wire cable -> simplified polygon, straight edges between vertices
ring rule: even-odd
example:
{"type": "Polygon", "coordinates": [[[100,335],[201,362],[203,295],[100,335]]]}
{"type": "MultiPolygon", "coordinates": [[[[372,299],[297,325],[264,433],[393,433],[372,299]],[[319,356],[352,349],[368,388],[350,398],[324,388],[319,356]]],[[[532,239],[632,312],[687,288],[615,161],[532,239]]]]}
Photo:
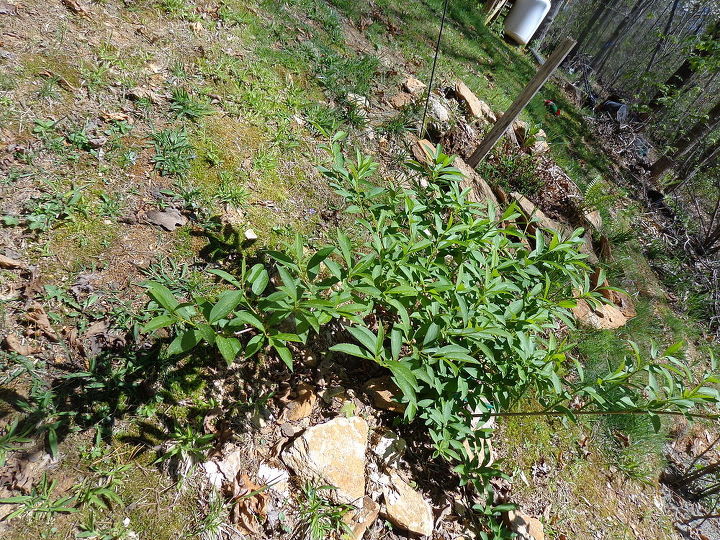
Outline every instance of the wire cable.
{"type": "Polygon", "coordinates": [[[425,130],[425,126],[431,91],[436,69],[437,60],[438,60],[441,39],[443,32],[449,0],[444,0],[443,12],[441,20],[440,30],[437,39],[432,67],[429,83],[427,88],[427,92],[421,126],[420,127],[419,136],[422,140],[425,130]]]}

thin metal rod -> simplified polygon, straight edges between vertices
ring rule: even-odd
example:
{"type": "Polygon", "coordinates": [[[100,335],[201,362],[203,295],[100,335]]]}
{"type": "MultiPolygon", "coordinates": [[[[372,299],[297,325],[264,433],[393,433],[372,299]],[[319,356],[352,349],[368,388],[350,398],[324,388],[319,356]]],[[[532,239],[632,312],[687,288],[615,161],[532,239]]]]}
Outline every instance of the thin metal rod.
{"type": "Polygon", "coordinates": [[[422,140],[425,130],[425,123],[428,110],[430,95],[435,74],[437,61],[438,59],[441,39],[443,32],[449,0],[445,0],[443,10],[440,29],[437,40],[435,50],[430,79],[429,81],[422,120],[419,133],[419,136],[422,140]]]}

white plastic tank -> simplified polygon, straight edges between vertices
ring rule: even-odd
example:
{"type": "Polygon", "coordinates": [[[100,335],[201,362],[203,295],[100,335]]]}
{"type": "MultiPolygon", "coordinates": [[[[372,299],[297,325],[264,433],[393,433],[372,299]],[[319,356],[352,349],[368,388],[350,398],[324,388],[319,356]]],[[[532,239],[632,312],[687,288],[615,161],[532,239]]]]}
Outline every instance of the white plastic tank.
{"type": "Polygon", "coordinates": [[[513,7],[505,20],[504,27],[505,33],[520,45],[526,45],[530,40],[539,27],[543,20],[550,10],[551,4],[550,0],[515,0],[513,7]]]}

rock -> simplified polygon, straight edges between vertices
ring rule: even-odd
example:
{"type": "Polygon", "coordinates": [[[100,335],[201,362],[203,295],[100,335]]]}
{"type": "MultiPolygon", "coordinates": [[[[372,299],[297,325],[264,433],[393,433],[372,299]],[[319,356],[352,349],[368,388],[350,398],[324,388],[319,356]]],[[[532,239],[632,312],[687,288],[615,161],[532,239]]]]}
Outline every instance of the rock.
{"type": "Polygon", "coordinates": [[[505,518],[510,529],[518,535],[518,540],[545,540],[543,524],[538,519],[531,517],[524,513],[518,510],[512,510],[506,513],[505,518]]]}
{"type": "Polygon", "coordinates": [[[489,201],[496,205],[499,204],[492,187],[471,167],[464,162],[461,158],[457,157],[452,164],[463,173],[465,180],[461,184],[461,188],[471,187],[472,191],[469,198],[473,202],[478,202],[489,201]]]}
{"type": "Polygon", "coordinates": [[[472,116],[487,123],[496,123],[497,117],[487,103],[477,98],[473,92],[461,81],[455,85],[455,94],[458,100],[465,105],[472,116]]]}
{"type": "Polygon", "coordinates": [[[373,454],[378,457],[383,466],[387,467],[396,464],[402,456],[407,446],[406,442],[391,430],[381,428],[371,434],[370,441],[370,449],[373,454]]]}
{"type": "Polygon", "coordinates": [[[351,530],[348,536],[350,540],[361,540],[368,528],[372,525],[379,515],[380,506],[368,496],[365,496],[362,501],[362,507],[353,513],[346,515],[349,517],[348,524],[351,530]]]}
{"type": "Polygon", "coordinates": [[[637,314],[637,312],[634,303],[628,294],[621,292],[615,291],[611,291],[611,300],[619,309],[623,315],[628,319],[634,318],[637,314]]]}
{"type": "Polygon", "coordinates": [[[411,94],[404,92],[398,92],[388,100],[391,106],[396,109],[401,109],[414,102],[414,98],[411,94]]]}
{"type": "Polygon", "coordinates": [[[368,442],[368,425],[364,419],[356,416],[348,418],[337,418],[309,428],[282,452],[282,461],[302,478],[336,487],[331,496],[338,501],[348,503],[356,503],[361,500],[365,493],[365,454],[368,442]]]}
{"type": "Polygon", "coordinates": [[[253,243],[259,238],[253,229],[247,229],[244,233],[245,242],[248,243],[253,243]]]}
{"type": "Polygon", "coordinates": [[[512,129],[515,135],[520,146],[524,146],[526,140],[528,135],[529,125],[525,122],[521,120],[515,120],[512,124],[512,129]]]}
{"type": "Polygon", "coordinates": [[[246,452],[236,449],[226,454],[222,460],[216,461],[209,461],[203,464],[202,466],[210,483],[214,488],[219,489],[225,484],[233,484],[242,467],[246,462],[246,452]]]}
{"type": "Polygon", "coordinates": [[[403,414],[406,408],[406,404],[396,401],[401,395],[401,391],[389,376],[382,377],[371,379],[365,384],[363,388],[365,392],[372,401],[375,408],[403,414]]]}
{"type": "Polygon", "coordinates": [[[370,103],[367,97],[363,96],[357,94],[349,93],[346,97],[348,103],[354,106],[359,110],[368,111],[370,108],[370,103]]]}
{"type": "Polygon", "coordinates": [[[168,231],[173,231],[187,223],[187,219],[175,208],[168,208],[164,210],[153,210],[145,213],[145,219],[152,224],[160,227],[168,231]]]}
{"type": "Polygon", "coordinates": [[[412,146],[411,151],[415,160],[426,165],[428,165],[431,161],[431,156],[435,149],[435,145],[425,138],[420,140],[416,140],[412,146]]]}
{"type": "Polygon", "coordinates": [[[572,312],[579,324],[599,330],[612,329],[620,328],[627,323],[627,319],[619,308],[611,304],[603,304],[596,308],[592,307],[585,299],[578,299],[576,307],[572,308],[572,312]]]}
{"type": "Polygon", "coordinates": [[[428,121],[427,130],[433,140],[439,140],[442,135],[450,129],[451,117],[451,113],[445,99],[435,94],[431,94],[429,100],[427,117],[428,121]]]}
{"type": "Polygon", "coordinates": [[[258,467],[257,478],[263,484],[269,486],[269,489],[275,492],[285,498],[289,498],[290,494],[289,485],[289,474],[287,470],[277,468],[263,463],[258,467]]]}
{"type": "Polygon", "coordinates": [[[593,266],[598,264],[599,260],[597,256],[594,251],[591,232],[587,231],[582,237],[584,241],[579,247],[579,252],[586,255],[588,264],[593,266]]]}
{"type": "Polygon", "coordinates": [[[392,524],[399,528],[421,535],[428,536],[432,535],[434,522],[432,508],[419,492],[415,490],[394,471],[390,471],[389,484],[383,487],[383,495],[385,503],[382,513],[392,524]]]}
{"type": "Polygon", "coordinates": [[[602,228],[603,222],[601,214],[597,210],[591,211],[583,211],[584,220],[591,226],[596,230],[600,230],[602,228]]]}
{"type": "Polygon", "coordinates": [[[570,226],[559,222],[549,217],[532,202],[523,195],[517,192],[511,192],[510,197],[517,202],[525,217],[529,220],[534,220],[541,228],[545,228],[557,231],[562,236],[566,237],[572,234],[573,230],[570,226]]]}
{"type": "Polygon", "coordinates": [[[413,95],[421,93],[427,86],[421,81],[414,77],[410,76],[402,83],[402,87],[404,91],[408,93],[413,95]]]}
{"type": "Polygon", "coordinates": [[[312,386],[306,383],[300,382],[296,389],[297,398],[289,403],[284,413],[284,417],[289,421],[298,421],[310,415],[317,400],[317,397],[312,386]]]}
{"type": "Polygon", "coordinates": [[[550,150],[549,144],[547,142],[547,136],[544,130],[540,129],[535,135],[535,141],[533,145],[530,149],[530,152],[535,155],[542,155],[546,153],[550,150]]]}

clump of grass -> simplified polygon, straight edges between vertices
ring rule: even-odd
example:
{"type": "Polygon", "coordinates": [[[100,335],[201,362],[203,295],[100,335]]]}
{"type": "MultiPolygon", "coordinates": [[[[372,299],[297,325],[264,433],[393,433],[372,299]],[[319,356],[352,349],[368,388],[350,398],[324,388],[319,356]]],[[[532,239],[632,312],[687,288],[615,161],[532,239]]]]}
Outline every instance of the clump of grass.
{"type": "Polygon", "coordinates": [[[342,518],[352,509],[352,505],[334,503],[323,494],[337,488],[325,485],[317,487],[308,482],[302,488],[298,503],[298,524],[296,530],[301,538],[309,540],[322,540],[333,537],[333,535],[347,534],[351,532],[349,527],[342,518]]]}
{"type": "Polygon", "coordinates": [[[171,90],[170,109],[176,118],[186,118],[195,121],[205,116],[212,114],[212,108],[205,102],[192,97],[186,89],[181,87],[176,87],[171,90]]]}
{"type": "Polygon", "coordinates": [[[153,134],[152,137],[155,150],[155,154],[152,160],[156,169],[163,175],[170,176],[184,176],[190,169],[192,159],[195,157],[193,148],[188,139],[187,132],[183,129],[165,129],[153,134]]]}
{"type": "Polygon", "coordinates": [[[229,204],[237,208],[241,208],[246,205],[250,194],[245,187],[238,183],[237,175],[226,171],[219,172],[220,183],[215,197],[219,202],[229,204]]]}

